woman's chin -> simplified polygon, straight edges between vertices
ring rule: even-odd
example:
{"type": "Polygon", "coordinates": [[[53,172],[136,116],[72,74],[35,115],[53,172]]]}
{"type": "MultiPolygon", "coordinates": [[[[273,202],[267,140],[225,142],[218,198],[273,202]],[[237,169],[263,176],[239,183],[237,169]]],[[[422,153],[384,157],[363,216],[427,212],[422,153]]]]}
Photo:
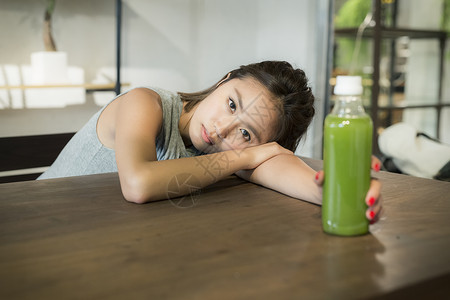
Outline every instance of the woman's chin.
{"type": "Polygon", "coordinates": [[[211,154],[219,152],[220,151],[218,151],[212,146],[206,146],[208,147],[204,147],[204,150],[203,148],[202,152],[207,154],[211,154]]]}
{"type": "Polygon", "coordinates": [[[207,144],[203,142],[204,143],[194,143],[193,146],[199,151],[203,153],[210,154],[218,152],[213,145],[207,144]]]}

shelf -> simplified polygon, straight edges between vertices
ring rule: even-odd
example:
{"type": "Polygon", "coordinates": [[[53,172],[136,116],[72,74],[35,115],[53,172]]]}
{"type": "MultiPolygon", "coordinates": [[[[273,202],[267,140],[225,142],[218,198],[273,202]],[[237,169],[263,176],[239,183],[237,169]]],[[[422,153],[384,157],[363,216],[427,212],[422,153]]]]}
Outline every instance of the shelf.
{"type": "MultiPolygon", "coordinates": [[[[393,39],[403,37],[408,37],[412,39],[435,39],[444,40],[447,38],[447,34],[445,31],[423,30],[419,30],[402,28],[398,28],[380,27],[380,33],[382,38],[393,39]]],[[[335,35],[341,37],[350,37],[354,38],[357,34],[358,28],[342,28],[335,30],[335,35]]],[[[370,27],[365,29],[363,33],[363,37],[370,38],[374,36],[375,32],[374,27],[370,27]]]]}
{"type": "Polygon", "coordinates": [[[437,108],[450,107],[450,103],[444,103],[442,104],[420,104],[400,105],[380,106],[377,108],[380,110],[397,110],[412,109],[431,108],[437,108]]]}
{"type": "MultiPolygon", "coordinates": [[[[370,96],[370,105],[366,108],[370,110],[370,114],[374,123],[373,147],[373,153],[380,154],[377,142],[378,138],[378,128],[381,126],[390,126],[392,123],[392,118],[393,114],[406,109],[434,109],[436,113],[436,138],[439,138],[441,113],[444,107],[450,107],[450,103],[444,103],[443,98],[443,86],[444,58],[447,35],[446,31],[404,28],[395,27],[398,8],[398,1],[393,1],[392,15],[390,17],[393,27],[386,27],[382,25],[382,0],[372,0],[373,26],[365,28],[361,36],[372,41],[372,62],[373,70],[370,78],[364,78],[363,85],[369,87],[371,91],[370,96]],[[395,39],[406,37],[412,40],[428,40],[432,39],[439,42],[438,69],[438,78],[439,78],[436,97],[432,103],[414,102],[404,103],[396,103],[394,97],[395,91],[393,88],[393,75],[395,64],[397,58],[392,50],[395,46],[395,39]],[[381,102],[384,92],[379,85],[381,69],[381,58],[382,44],[384,40],[390,40],[391,53],[389,69],[389,77],[390,83],[385,104],[383,106],[381,102]],[[387,112],[386,121],[383,125],[378,113],[380,111],[387,112]]],[[[358,35],[358,27],[344,28],[334,29],[334,38],[347,38],[356,39],[358,35]]],[[[330,78],[330,85],[334,86],[334,78],[330,78]]],[[[329,98],[326,108],[330,107],[329,98]]]]}
{"type": "MultiPolygon", "coordinates": [[[[103,84],[92,84],[86,83],[88,84],[62,84],[40,85],[12,85],[0,86],[0,90],[5,89],[9,90],[12,89],[22,89],[20,90],[29,89],[33,89],[56,88],[82,88],[86,89],[86,92],[105,91],[115,91],[116,85],[115,83],[103,84]]],[[[131,85],[128,83],[122,83],[120,87],[129,86],[131,85]]]]}
{"type": "Polygon", "coordinates": [[[121,83],[121,34],[122,12],[122,0],[116,0],[115,3],[116,29],[116,77],[117,83],[99,84],[63,84],[41,85],[0,85],[0,90],[4,89],[8,90],[15,89],[20,89],[22,90],[27,89],[60,88],[84,88],[88,92],[112,91],[116,93],[117,96],[121,91],[121,87],[130,86],[130,83],[121,83]]]}
{"type": "MultiPolygon", "coordinates": [[[[368,78],[362,78],[362,86],[365,87],[367,86],[368,87],[372,86],[373,82],[372,79],[368,78]]],[[[336,77],[333,77],[329,79],[329,85],[333,87],[336,85],[336,77]]]]}

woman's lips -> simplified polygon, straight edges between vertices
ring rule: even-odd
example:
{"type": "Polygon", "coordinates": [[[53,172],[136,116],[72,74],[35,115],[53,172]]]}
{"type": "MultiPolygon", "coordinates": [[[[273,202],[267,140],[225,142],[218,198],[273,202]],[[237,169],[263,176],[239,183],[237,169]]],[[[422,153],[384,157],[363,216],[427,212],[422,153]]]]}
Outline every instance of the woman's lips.
{"type": "Polygon", "coordinates": [[[204,140],[204,142],[208,143],[206,144],[212,145],[214,144],[209,135],[205,127],[202,125],[201,135],[203,140],[204,140]]]}

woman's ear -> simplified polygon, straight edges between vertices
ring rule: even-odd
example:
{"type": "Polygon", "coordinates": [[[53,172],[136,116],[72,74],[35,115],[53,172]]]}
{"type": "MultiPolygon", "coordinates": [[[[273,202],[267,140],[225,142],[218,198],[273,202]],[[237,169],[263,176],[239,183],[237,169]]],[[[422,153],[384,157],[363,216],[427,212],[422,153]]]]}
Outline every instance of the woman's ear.
{"type": "Polygon", "coordinates": [[[216,87],[220,86],[221,84],[228,80],[231,74],[231,72],[229,72],[226,76],[225,78],[224,78],[216,84],[216,87]]]}

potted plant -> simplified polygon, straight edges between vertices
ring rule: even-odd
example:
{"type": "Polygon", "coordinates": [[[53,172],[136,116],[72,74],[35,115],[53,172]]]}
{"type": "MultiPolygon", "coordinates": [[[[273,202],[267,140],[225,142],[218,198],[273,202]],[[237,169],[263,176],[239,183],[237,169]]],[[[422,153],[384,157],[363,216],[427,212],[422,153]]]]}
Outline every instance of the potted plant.
{"type": "Polygon", "coordinates": [[[47,0],[47,8],[46,8],[44,17],[43,36],[44,44],[46,51],[57,51],[57,49],[53,38],[52,31],[52,16],[54,11],[55,5],[56,0],[47,0]]]}
{"type": "Polygon", "coordinates": [[[43,38],[45,49],[45,51],[32,52],[31,57],[32,83],[36,85],[57,84],[65,84],[69,82],[68,75],[67,53],[62,51],[57,51],[56,45],[52,33],[52,18],[55,8],[56,0],[47,0],[46,10],[44,14],[43,31],[43,38]]]}

